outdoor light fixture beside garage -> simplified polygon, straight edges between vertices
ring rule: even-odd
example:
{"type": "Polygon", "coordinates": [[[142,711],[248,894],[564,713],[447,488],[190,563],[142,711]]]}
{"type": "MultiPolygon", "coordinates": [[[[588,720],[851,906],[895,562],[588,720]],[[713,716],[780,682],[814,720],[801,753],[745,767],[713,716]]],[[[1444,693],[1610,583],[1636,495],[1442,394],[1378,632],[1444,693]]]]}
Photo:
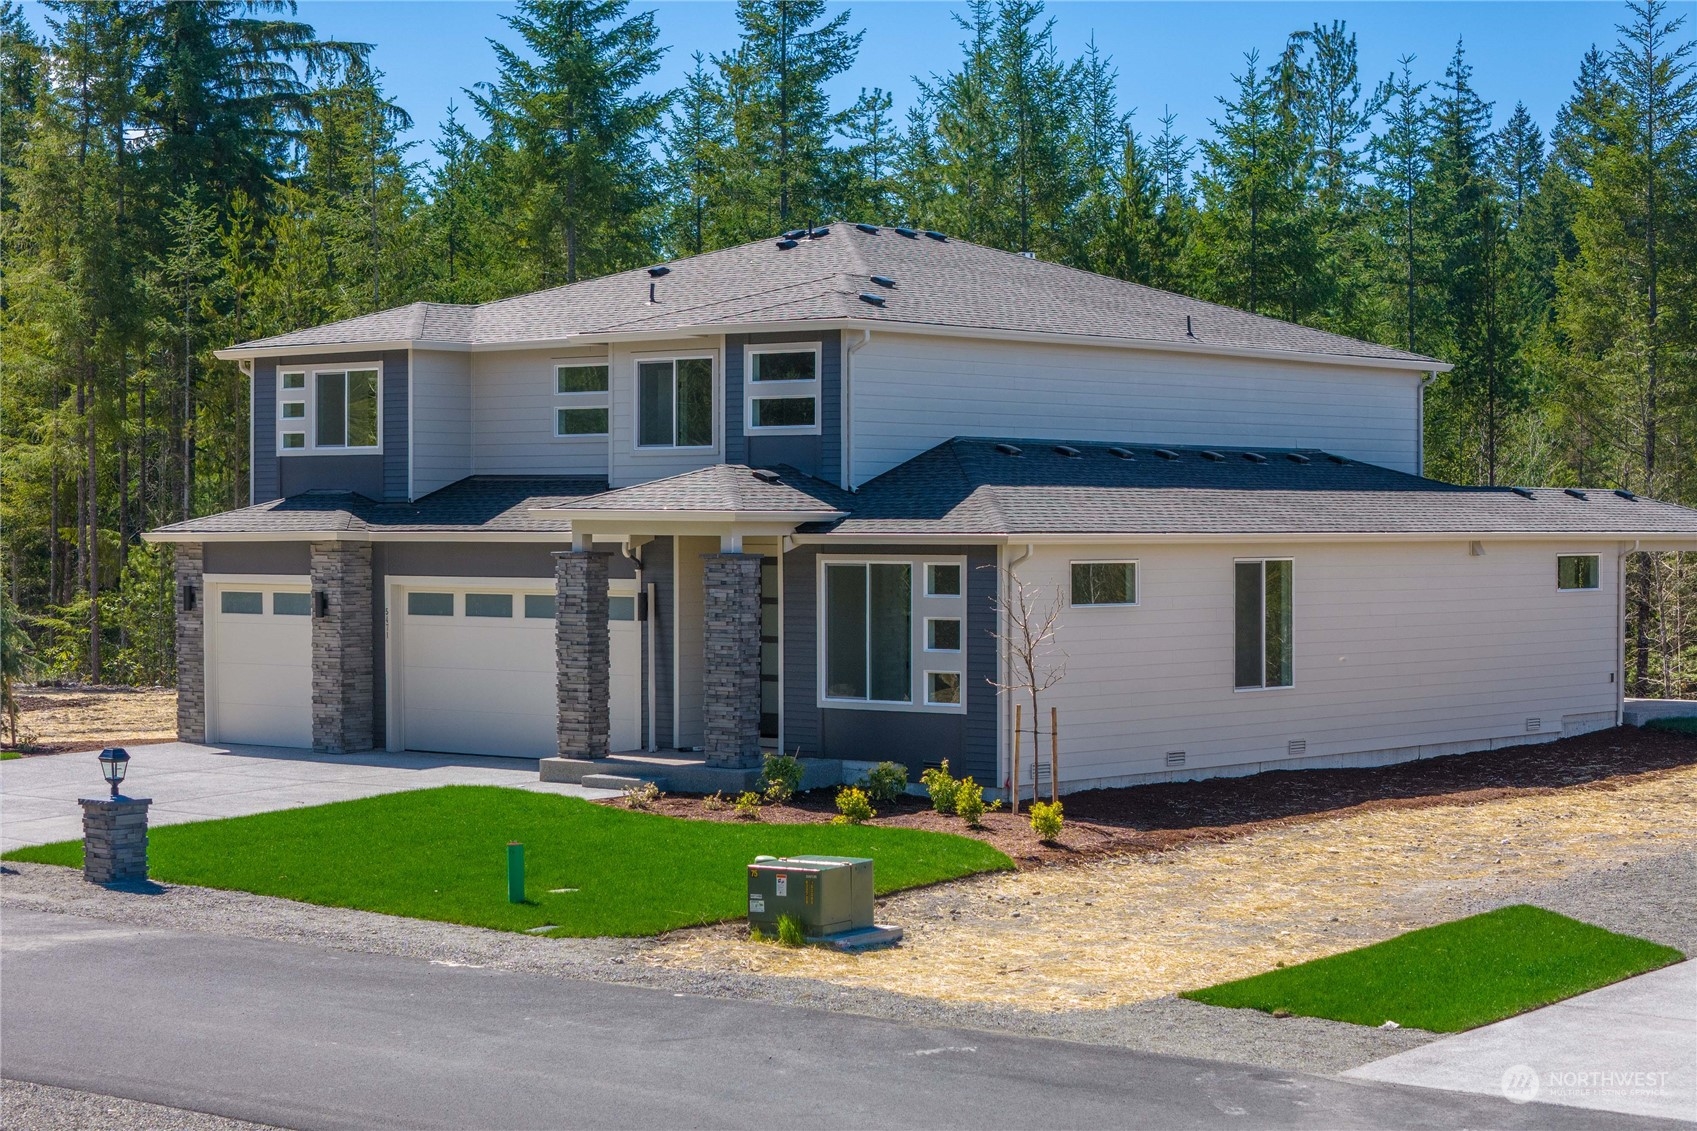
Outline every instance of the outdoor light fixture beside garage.
{"type": "Polygon", "coordinates": [[[125,777],[130,757],[123,748],[106,748],[101,751],[98,757],[104,778],[109,783],[111,790],[111,795],[114,799],[119,796],[119,787],[125,777]]]}

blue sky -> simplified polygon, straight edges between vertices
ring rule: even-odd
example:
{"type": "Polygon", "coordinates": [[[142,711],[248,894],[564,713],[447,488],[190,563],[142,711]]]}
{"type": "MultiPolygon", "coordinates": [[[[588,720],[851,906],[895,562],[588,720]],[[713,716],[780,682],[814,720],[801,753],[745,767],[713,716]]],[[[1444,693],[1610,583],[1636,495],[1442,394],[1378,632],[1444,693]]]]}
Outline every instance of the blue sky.
{"type": "MultiPolygon", "coordinates": [[[[1480,94],[1495,103],[1499,124],[1519,99],[1547,133],[1557,108],[1568,96],[1582,53],[1592,44],[1611,45],[1625,4],[1577,2],[1313,3],[1263,2],[1128,3],[1117,0],[1051,2],[1059,46],[1069,55],[1080,53],[1092,33],[1118,66],[1121,106],[1137,108],[1134,127],[1150,133],[1166,106],[1178,115],[1178,128],[1193,138],[1203,135],[1246,50],[1259,47],[1264,57],[1277,53],[1289,31],[1342,18],[1358,36],[1365,87],[1387,74],[1401,54],[1413,53],[1420,77],[1437,80],[1459,37],[1464,40],[1480,94]]],[[[415,118],[410,140],[431,141],[450,100],[459,103],[464,121],[474,118],[462,89],[493,76],[494,61],[488,38],[511,39],[502,17],[512,4],[463,0],[300,0],[298,15],[327,37],[369,42],[392,97],[415,118]]],[[[949,69],[957,59],[960,36],[950,14],[964,5],[914,0],[873,0],[829,9],[852,8],[851,24],[867,30],[857,66],[833,85],[836,97],[846,103],[865,85],[891,90],[899,113],[913,99],[913,76],[949,69]]],[[[693,50],[722,51],[737,39],[733,3],[714,0],[667,0],[652,4],[632,3],[633,11],[652,6],[670,50],[654,85],[661,90],[679,85],[693,50]]],[[[427,145],[420,144],[414,156],[431,158],[427,145]]]]}

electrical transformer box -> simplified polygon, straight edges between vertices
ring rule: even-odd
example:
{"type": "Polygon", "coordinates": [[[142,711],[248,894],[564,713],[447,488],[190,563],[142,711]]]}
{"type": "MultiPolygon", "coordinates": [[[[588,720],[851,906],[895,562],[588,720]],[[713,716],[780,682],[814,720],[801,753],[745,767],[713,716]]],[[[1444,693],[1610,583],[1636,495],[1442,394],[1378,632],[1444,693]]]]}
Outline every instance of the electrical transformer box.
{"type": "Polygon", "coordinates": [[[759,858],[748,867],[748,919],[750,926],[775,935],[779,916],[790,915],[800,922],[807,937],[814,938],[874,926],[873,860],[865,858],[813,856],[785,858],[759,858]]]}

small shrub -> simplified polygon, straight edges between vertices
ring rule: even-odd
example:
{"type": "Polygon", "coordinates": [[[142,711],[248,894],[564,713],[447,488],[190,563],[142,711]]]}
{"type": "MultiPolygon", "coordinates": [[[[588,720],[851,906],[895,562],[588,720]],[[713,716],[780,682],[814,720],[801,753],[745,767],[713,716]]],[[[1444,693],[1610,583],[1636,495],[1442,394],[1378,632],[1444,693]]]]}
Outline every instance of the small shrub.
{"type": "Polygon", "coordinates": [[[749,938],[751,942],[762,943],[770,941],[769,937],[765,933],[757,924],[750,924],[749,929],[749,938]]]}
{"type": "Polygon", "coordinates": [[[864,783],[864,791],[874,802],[886,804],[891,803],[905,793],[908,781],[908,773],[906,767],[894,762],[885,761],[872,768],[868,773],[864,783]]]}
{"type": "Polygon", "coordinates": [[[637,785],[625,787],[623,800],[627,807],[634,810],[648,810],[664,796],[655,782],[645,781],[637,785]]]}
{"type": "Polygon", "coordinates": [[[799,789],[803,776],[803,769],[796,757],[778,754],[766,756],[759,782],[766,799],[773,803],[788,802],[799,789]]]}
{"type": "Polygon", "coordinates": [[[986,810],[982,787],[969,776],[956,782],[955,807],[956,814],[965,820],[966,824],[972,827],[978,827],[986,810]]]}
{"type": "Polygon", "coordinates": [[[798,947],[804,946],[806,942],[804,930],[800,920],[793,916],[787,915],[781,915],[778,920],[777,926],[778,930],[777,940],[781,946],[798,947]]]}
{"type": "Polygon", "coordinates": [[[763,801],[761,795],[751,791],[744,791],[738,796],[733,804],[738,818],[750,820],[757,818],[763,801]]]}
{"type": "Polygon", "coordinates": [[[834,818],[834,823],[858,825],[876,816],[867,793],[858,787],[845,787],[838,792],[836,799],[836,806],[839,812],[838,817],[834,818]]]}
{"type": "Polygon", "coordinates": [[[726,799],[722,791],[718,791],[702,799],[702,807],[705,811],[714,812],[722,811],[729,807],[731,802],[726,799]]]}
{"type": "Polygon", "coordinates": [[[1029,810],[1031,827],[1043,843],[1053,843],[1059,835],[1063,826],[1062,804],[1058,801],[1047,803],[1034,800],[1029,810]]]}
{"type": "Polygon", "coordinates": [[[948,763],[945,759],[939,767],[925,770],[920,777],[928,792],[936,813],[953,816],[956,812],[957,796],[959,784],[949,773],[948,763]]]}

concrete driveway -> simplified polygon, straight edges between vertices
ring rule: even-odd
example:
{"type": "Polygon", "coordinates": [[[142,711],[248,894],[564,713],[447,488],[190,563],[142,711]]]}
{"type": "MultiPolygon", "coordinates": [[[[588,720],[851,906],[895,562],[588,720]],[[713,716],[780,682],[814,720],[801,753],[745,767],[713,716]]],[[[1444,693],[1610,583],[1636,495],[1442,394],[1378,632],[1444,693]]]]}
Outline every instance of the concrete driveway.
{"type": "MultiPolygon", "coordinates": [[[[181,743],[128,747],[132,759],[123,792],[153,799],[149,823],[160,825],[235,816],[452,784],[488,784],[587,798],[616,797],[616,792],[538,781],[537,760],[406,753],[371,752],[353,755],[320,755],[298,750],[255,746],[218,747],[181,743]]],[[[39,756],[0,762],[0,851],[81,837],[80,798],[107,793],[95,752],[39,756]]]]}
{"type": "Polygon", "coordinates": [[[1343,1075],[1359,1079],[1503,1097],[1522,1103],[1529,1101],[1697,1122],[1697,962],[1687,961],[1353,1069],[1343,1075]]]}

